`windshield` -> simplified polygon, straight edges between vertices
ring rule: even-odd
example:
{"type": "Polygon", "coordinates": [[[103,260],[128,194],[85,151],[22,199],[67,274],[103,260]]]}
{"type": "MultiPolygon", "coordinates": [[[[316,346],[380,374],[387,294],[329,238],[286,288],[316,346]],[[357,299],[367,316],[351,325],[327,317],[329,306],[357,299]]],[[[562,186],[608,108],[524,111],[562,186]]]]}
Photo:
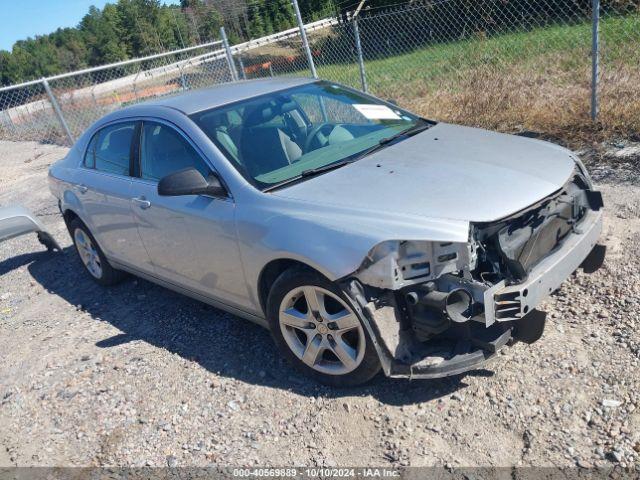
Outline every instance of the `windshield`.
{"type": "Polygon", "coordinates": [[[396,107],[359,92],[326,82],[316,82],[193,114],[191,118],[219,148],[236,168],[256,187],[264,189],[298,178],[306,178],[309,171],[350,160],[380,144],[381,140],[388,139],[425,121],[418,117],[396,107]]]}

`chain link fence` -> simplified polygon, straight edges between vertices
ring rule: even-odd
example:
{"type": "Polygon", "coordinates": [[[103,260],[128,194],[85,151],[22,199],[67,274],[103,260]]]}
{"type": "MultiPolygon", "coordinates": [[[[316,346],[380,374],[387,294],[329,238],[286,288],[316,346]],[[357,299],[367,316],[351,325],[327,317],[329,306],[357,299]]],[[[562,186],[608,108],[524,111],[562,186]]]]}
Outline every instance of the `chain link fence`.
{"type": "Polygon", "coordinates": [[[634,137],[640,141],[640,1],[628,2],[619,1],[603,5],[600,11],[599,53],[600,67],[598,74],[598,98],[599,110],[598,119],[601,126],[616,135],[634,137]]]}
{"type": "Polygon", "coordinates": [[[580,142],[594,135],[637,136],[640,131],[640,2],[613,1],[609,2],[562,0],[537,0],[521,1],[483,0],[474,2],[444,0],[419,4],[401,5],[394,8],[363,10],[358,17],[351,17],[311,38],[311,46],[320,76],[361,88],[431,118],[504,131],[537,131],[570,141],[580,142]],[[594,52],[600,60],[595,79],[592,75],[594,52]],[[600,112],[592,111],[599,104],[600,112]]]}
{"type": "MultiPolygon", "coordinates": [[[[241,79],[248,79],[279,76],[311,76],[311,69],[306,51],[300,33],[300,29],[296,27],[276,34],[242,43],[231,47],[231,51],[241,79]]],[[[305,31],[309,39],[330,34],[341,27],[336,18],[327,18],[322,20],[311,23],[305,25],[305,31]]],[[[318,56],[319,52],[311,52],[315,66],[322,61],[318,56]]],[[[331,62],[339,62],[340,56],[332,58],[331,62]]],[[[331,79],[338,82],[338,72],[331,79]]]]}
{"type": "Polygon", "coordinates": [[[80,135],[91,123],[113,110],[154,97],[232,80],[221,40],[206,44],[171,52],[56,76],[11,87],[0,88],[0,139],[17,140],[33,140],[67,145],[80,135]]]}
{"type": "Polygon", "coordinates": [[[348,13],[304,25],[309,45],[304,42],[299,27],[229,47],[223,30],[219,41],[166,53],[0,89],[0,139],[68,143],[104,113],[145,99],[232,80],[286,75],[309,76],[315,67],[318,77],[336,81],[386,98],[430,118],[505,131],[534,130],[571,141],[601,135],[636,136],[640,131],[640,1],[632,0],[560,0],[437,0],[348,13]]]}
{"type": "Polygon", "coordinates": [[[16,87],[8,87],[0,91],[0,140],[33,140],[48,143],[64,144],[68,140],[55,113],[42,81],[36,81],[23,84],[16,87]]]}

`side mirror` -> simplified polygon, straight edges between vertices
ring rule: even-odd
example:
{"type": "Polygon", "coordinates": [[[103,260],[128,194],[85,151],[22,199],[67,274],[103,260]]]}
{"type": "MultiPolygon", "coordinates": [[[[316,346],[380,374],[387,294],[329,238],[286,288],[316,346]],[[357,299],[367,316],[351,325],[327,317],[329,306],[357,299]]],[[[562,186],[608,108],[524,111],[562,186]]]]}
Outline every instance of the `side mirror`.
{"type": "Polygon", "coordinates": [[[226,190],[222,185],[216,174],[211,174],[206,180],[201,173],[193,167],[190,167],[185,169],[174,172],[162,178],[158,184],[158,194],[162,196],[202,195],[221,196],[227,196],[226,190]]]}

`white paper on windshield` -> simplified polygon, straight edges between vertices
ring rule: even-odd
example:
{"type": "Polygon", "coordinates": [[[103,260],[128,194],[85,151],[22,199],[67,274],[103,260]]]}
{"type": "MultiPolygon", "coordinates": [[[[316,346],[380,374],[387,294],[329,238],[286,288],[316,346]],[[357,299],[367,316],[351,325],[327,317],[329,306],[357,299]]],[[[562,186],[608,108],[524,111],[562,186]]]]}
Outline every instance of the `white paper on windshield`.
{"type": "Polygon", "coordinates": [[[379,120],[394,119],[392,120],[400,119],[400,116],[393,111],[392,109],[385,105],[367,104],[353,104],[353,107],[361,113],[365,118],[372,120],[379,120]]]}

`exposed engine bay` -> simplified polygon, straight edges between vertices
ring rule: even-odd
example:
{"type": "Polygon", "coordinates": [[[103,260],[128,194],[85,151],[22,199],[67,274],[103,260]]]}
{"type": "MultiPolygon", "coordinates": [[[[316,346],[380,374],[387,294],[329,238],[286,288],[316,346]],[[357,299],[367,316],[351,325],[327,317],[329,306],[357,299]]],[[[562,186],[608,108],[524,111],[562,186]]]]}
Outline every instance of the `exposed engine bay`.
{"type": "Polygon", "coordinates": [[[384,242],[372,249],[360,268],[345,283],[345,289],[362,309],[364,316],[370,320],[370,335],[377,340],[388,360],[387,375],[429,378],[456,374],[473,368],[492,356],[505,344],[518,340],[533,344],[543,334],[545,314],[535,309],[538,303],[553,291],[580,265],[587,271],[595,271],[604,261],[604,247],[595,244],[600,233],[602,198],[577,170],[563,188],[524,210],[495,222],[471,223],[468,243],[446,243],[407,241],[384,242]]]}
{"type": "Polygon", "coordinates": [[[474,276],[484,283],[494,284],[501,280],[505,280],[507,284],[523,282],[537,262],[562,244],[563,239],[571,232],[576,232],[588,209],[599,210],[602,206],[602,200],[599,194],[588,189],[586,182],[577,174],[562,190],[527,210],[500,221],[487,224],[476,224],[473,236],[480,250],[474,276]]]}

